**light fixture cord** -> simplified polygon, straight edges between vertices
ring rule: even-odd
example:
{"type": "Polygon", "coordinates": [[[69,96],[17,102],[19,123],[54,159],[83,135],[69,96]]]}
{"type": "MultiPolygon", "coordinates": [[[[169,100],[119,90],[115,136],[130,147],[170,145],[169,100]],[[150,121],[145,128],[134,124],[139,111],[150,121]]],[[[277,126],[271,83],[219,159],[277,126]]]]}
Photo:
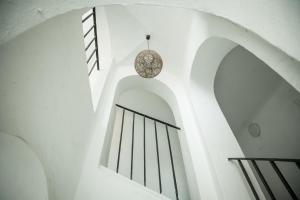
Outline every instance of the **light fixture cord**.
{"type": "Polygon", "coordinates": [[[147,41],[148,51],[149,49],[149,40],[147,40],[147,41]]]}

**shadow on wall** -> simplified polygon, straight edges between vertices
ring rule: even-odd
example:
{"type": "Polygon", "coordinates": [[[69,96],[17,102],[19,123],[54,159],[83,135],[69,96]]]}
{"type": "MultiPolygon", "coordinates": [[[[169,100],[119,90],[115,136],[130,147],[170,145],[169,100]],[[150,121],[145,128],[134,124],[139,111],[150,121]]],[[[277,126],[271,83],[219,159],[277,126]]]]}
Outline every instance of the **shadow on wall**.
{"type": "Polygon", "coordinates": [[[33,151],[20,138],[2,133],[0,133],[0,200],[48,200],[48,192],[46,176],[42,165],[40,161],[33,151]]]}
{"type": "MultiPolygon", "coordinates": [[[[246,157],[300,158],[300,153],[299,149],[300,143],[300,123],[300,108],[296,102],[300,100],[300,94],[286,81],[266,64],[244,48],[239,46],[229,52],[222,61],[216,74],[215,83],[215,92],[216,98],[225,117],[246,157]],[[251,130],[253,124],[257,125],[256,135],[251,130]]],[[[257,162],[275,195],[278,199],[289,199],[290,197],[280,181],[269,163],[265,163],[257,162]]],[[[300,197],[300,173],[296,166],[292,163],[281,163],[280,168],[293,189],[300,197]]],[[[264,188],[262,183],[260,187],[264,188]]]]}
{"type": "MultiPolygon", "coordinates": [[[[227,162],[227,157],[242,157],[246,156],[261,157],[299,158],[300,129],[299,124],[300,119],[299,104],[299,93],[290,84],[296,87],[299,77],[295,80],[295,67],[298,67],[298,63],[289,62],[292,59],[274,47],[266,45],[262,47],[246,43],[244,48],[232,41],[224,38],[211,37],[201,45],[195,57],[191,73],[191,79],[190,83],[192,103],[196,114],[203,131],[217,174],[221,187],[231,199],[236,198],[240,199],[241,191],[247,189],[251,197],[252,193],[239,169],[233,168],[237,164],[227,162]],[[247,129],[250,122],[258,122],[261,126],[261,135],[257,138],[251,137],[247,129]],[[228,179],[237,180],[229,188],[226,184],[228,179]],[[253,54],[248,51],[248,46],[253,54]],[[276,70],[277,74],[272,70],[276,70]],[[286,81],[281,77],[285,77],[286,81]]],[[[266,178],[275,194],[280,199],[289,199],[289,195],[275,174],[270,174],[271,168],[260,163],[261,171],[268,174],[266,178]]],[[[299,170],[294,166],[279,166],[295,191],[300,191],[299,170]]],[[[262,194],[261,190],[265,189],[260,182],[260,188],[249,165],[245,166],[261,198],[269,198],[267,193],[262,194]]]]}
{"type": "MultiPolygon", "coordinates": [[[[234,42],[224,38],[213,37],[206,40],[199,49],[195,57],[191,74],[191,96],[196,115],[203,130],[214,165],[223,191],[227,190],[228,194],[238,194],[225,185],[227,179],[242,179],[241,185],[232,186],[236,191],[239,186],[243,191],[245,186],[251,197],[252,193],[240,171],[233,167],[236,163],[229,164],[227,157],[265,157],[300,158],[299,145],[300,138],[299,131],[300,112],[297,103],[300,97],[298,92],[286,81],[281,77],[281,73],[290,81],[295,83],[293,71],[294,64],[283,63],[280,69],[278,65],[278,54],[270,54],[264,55],[260,48],[256,53],[269,62],[278,66],[267,66],[264,61],[259,59],[243,47],[234,42]],[[254,139],[248,132],[248,125],[253,122],[260,124],[261,135],[254,139]],[[272,70],[278,71],[278,75],[272,70]]],[[[280,199],[290,199],[289,195],[269,164],[258,163],[276,197],[280,199]]],[[[296,166],[290,166],[278,165],[290,183],[293,189],[299,193],[300,183],[300,173],[296,166]]],[[[248,172],[261,198],[264,199],[260,189],[264,192],[266,198],[269,198],[264,187],[251,168],[253,166],[245,165],[248,172]]],[[[280,55],[282,59],[289,60],[286,55],[280,55]]],[[[267,47],[272,53],[275,47],[267,47]]]]}

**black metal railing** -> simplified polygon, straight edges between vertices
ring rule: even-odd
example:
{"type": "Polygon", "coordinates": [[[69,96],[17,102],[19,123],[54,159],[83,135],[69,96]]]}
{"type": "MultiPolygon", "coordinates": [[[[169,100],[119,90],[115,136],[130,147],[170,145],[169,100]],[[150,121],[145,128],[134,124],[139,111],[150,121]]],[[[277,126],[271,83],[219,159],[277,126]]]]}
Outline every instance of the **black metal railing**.
{"type": "Polygon", "coordinates": [[[86,61],[88,66],[94,55],[95,57],[94,61],[90,68],[88,72],[89,77],[97,65],[97,70],[101,69],[100,68],[99,64],[98,45],[97,33],[96,16],[96,10],[94,6],[91,11],[87,11],[90,12],[92,12],[86,16],[86,17],[82,19],[82,24],[88,23],[89,19],[92,19],[92,24],[86,32],[84,33],[83,34],[85,44],[88,44],[85,46],[85,50],[87,59],[86,61]],[[94,48],[90,54],[87,53],[90,48],[94,48]],[[90,35],[92,35],[92,37],[88,37],[90,35]],[[89,41],[87,41],[88,39],[89,38],[89,41]]]}
{"type": "Polygon", "coordinates": [[[133,119],[132,122],[132,126],[131,151],[130,174],[130,178],[132,181],[133,177],[134,147],[135,125],[135,119],[136,115],[142,116],[143,118],[143,166],[144,186],[147,186],[146,165],[146,128],[145,119],[148,119],[153,120],[153,124],[155,132],[155,145],[157,162],[158,178],[159,192],[162,193],[163,191],[162,184],[161,167],[159,153],[159,148],[157,128],[157,123],[163,124],[165,126],[169,152],[172,171],[173,181],[176,200],[179,200],[178,189],[175,170],[172,150],[169,133],[169,128],[173,128],[179,130],[180,130],[180,128],[176,126],[150,116],[117,104],[116,105],[116,106],[122,109],[122,119],[120,131],[120,135],[118,149],[117,161],[116,172],[119,173],[120,160],[120,156],[122,147],[123,132],[124,128],[124,118],[125,112],[133,113],[132,114],[133,119]]]}
{"type": "Polygon", "coordinates": [[[251,189],[256,200],[260,199],[254,186],[244,166],[242,161],[246,161],[251,163],[257,174],[268,194],[272,200],[278,199],[274,196],[274,192],[271,188],[262,172],[258,166],[258,162],[266,162],[270,164],[275,172],[279,178],[283,186],[285,187],[292,199],[297,200],[299,199],[294,191],[281,171],[276,163],[279,162],[286,162],[295,164],[298,168],[299,170],[300,168],[300,159],[291,159],[271,158],[228,158],[229,162],[230,161],[236,160],[238,163],[251,189]]]}

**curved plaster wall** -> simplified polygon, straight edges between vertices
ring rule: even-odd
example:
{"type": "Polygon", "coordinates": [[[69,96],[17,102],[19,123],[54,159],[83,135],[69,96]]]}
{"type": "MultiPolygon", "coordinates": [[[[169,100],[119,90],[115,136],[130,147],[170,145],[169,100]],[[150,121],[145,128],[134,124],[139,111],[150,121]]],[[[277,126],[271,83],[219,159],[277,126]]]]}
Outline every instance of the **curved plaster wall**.
{"type": "MultiPolygon", "coordinates": [[[[158,96],[141,88],[139,89],[130,89],[122,92],[117,100],[118,104],[156,118],[171,124],[175,124],[174,116],[172,111],[166,102],[158,96]]],[[[160,168],[162,195],[169,197],[171,199],[176,199],[173,179],[171,162],[169,152],[166,129],[164,124],[156,122],[157,132],[157,139],[160,168]]],[[[145,121],[145,147],[146,187],[159,193],[159,178],[155,136],[154,121],[146,118],[145,121]]],[[[171,145],[173,160],[179,199],[186,200],[190,199],[183,160],[178,136],[179,132],[175,128],[168,127],[169,137],[171,145]]],[[[134,117],[135,121],[134,126],[134,136],[133,151],[132,180],[144,186],[144,159],[143,148],[144,141],[143,128],[143,117],[136,114],[134,117]]],[[[125,110],[122,133],[122,139],[119,164],[119,174],[120,174],[130,179],[131,165],[132,131],[133,113],[125,110]]],[[[113,131],[107,134],[112,134],[110,149],[108,167],[114,171],[116,171],[121,129],[123,108],[114,107],[116,114],[113,131]]]]}
{"type": "Polygon", "coordinates": [[[247,123],[259,110],[272,95],[281,83],[282,79],[268,66],[244,48],[240,46],[237,46],[227,54],[221,62],[215,77],[214,88],[216,98],[231,128],[235,134],[240,133],[242,129],[244,129],[247,123]]]}
{"type": "MultiPolygon", "coordinates": [[[[285,79],[299,91],[299,62],[293,61],[277,50],[273,47],[267,45],[258,38],[249,35],[248,41],[241,37],[239,30],[229,25],[226,29],[229,30],[221,34],[214,32],[215,35],[221,35],[225,38],[213,37],[207,39],[201,44],[194,57],[190,75],[190,96],[199,125],[203,131],[203,135],[211,158],[216,172],[216,176],[223,194],[224,198],[234,199],[249,198],[245,196],[238,196],[244,193],[235,193],[231,188],[243,187],[238,191],[243,191],[247,190],[238,179],[240,175],[238,173],[226,159],[233,156],[244,156],[219,106],[214,93],[214,82],[216,73],[220,64],[223,59],[238,43],[250,51],[267,64],[275,71],[285,79]],[[236,186],[224,184],[230,178],[235,180],[236,186]]],[[[222,26],[227,27],[226,22],[222,26]]],[[[248,191],[251,197],[251,191],[248,191]]]]}
{"type": "MultiPolygon", "coordinates": [[[[291,1],[280,1],[269,4],[264,4],[263,8],[271,12],[276,12],[276,14],[272,15],[267,12],[261,12],[261,15],[256,15],[259,19],[254,20],[254,22],[249,22],[256,18],[242,17],[242,15],[246,16],[244,11],[250,12],[251,16],[261,4],[256,1],[249,2],[242,5],[246,7],[243,11],[239,10],[240,14],[234,14],[235,7],[228,3],[228,12],[220,6],[220,12],[225,12],[232,13],[237,19],[250,20],[248,23],[240,23],[243,24],[249,24],[258,28],[253,28],[253,32],[245,30],[244,28],[236,25],[227,20],[216,16],[195,11],[193,11],[195,16],[192,21],[191,24],[190,34],[188,35],[189,41],[189,48],[187,49],[186,62],[186,74],[188,74],[188,81],[193,59],[199,56],[198,52],[205,52],[205,50],[201,51],[197,51],[198,47],[208,38],[212,36],[218,36],[228,38],[240,44],[255,54],[255,55],[263,60],[289,82],[298,90],[300,90],[300,82],[299,77],[300,73],[299,62],[293,59],[282,51],[279,49],[290,49],[284,52],[297,52],[299,45],[297,45],[297,40],[298,36],[296,35],[298,27],[296,22],[299,19],[297,10],[299,4],[291,1]],[[265,34],[265,38],[272,40],[273,46],[255,34],[259,32],[265,34]],[[263,25],[258,23],[256,22],[262,19],[275,21],[272,23],[267,23],[263,25]],[[277,34],[281,31],[291,30],[289,28],[293,28],[290,33],[293,34],[288,36],[282,34],[277,34]],[[296,20],[284,20],[284,24],[276,22],[286,18],[291,18],[296,20]],[[277,8],[273,10],[269,9],[268,5],[272,5],[277,8]],[[270,19],[264,16],[275,16],[274,18],[270,19]],[[273,24],[278,25],[278,30],[274,28],[273,24]],[[286,12],[280,12],[282,8],[286,9],[286,12]],[[269,27],[267,32],[262,29],[269,27]],[[291,27],[289,23],[296,24],[291,27]],[[274,47],[274,46],[281,47],[278,49],[274,47]],[[290,16],[280,16],[281,14],[290,16]],[[253,9],[251,14],[251,10],[250,7],[253,9]],[[261,31],[254,31],[259,29],[261,31]]],[[[200,186],[194,186],[201,188],[206,188],[206,191],[203,191],[201,195],[206,199],[213,199],[217,196],[226,196],[229,194],[223,194],[233,190],[226,191],[222,189],[216,189],[218,192],[214,192],[215,188],[221,188],[216,176],[214,176],[210,164],[210,160],[206,151],[207,147],[204,148],[204,140],[198,133],[204,128],[197,126],[198,121],[194,121],[194,115],[193,110],[190,106],[189,98],[187,97],[187,93],[182,83],[181,79],[179,79],[166,73],[162,73],[157,79],[163,82],[170,89],[166,89],[161,84],[145,85],[143,87],[149,88],[160,95],[164,95],[165,100],[169,103],[176,116],[181,116],[181,119],[176,119],[176,122],[185,129],[185,133],[191,135],[185,140],[190,147],[191,154],[196,158],[191,158],[194,168],[201,166],[202,171],[198,172],[199,174],[195,176],[200,186]],[[194,148],[195,146],[199,146],[199,140],[202,145],[198,148],[194,148]],[[201,180],[202,177],[206,177],[205,179],[201,180]],[[201,159],[198,158],[200,154],[201,159]],[[172,92],[174,96],[172,97],[172,92]]],[[[6,10],[11,12],[15,17],[7,18],[11,15],[4,14],[5,18],[3,27],[1,23],[1,29],[11,34],[4,34],[5,39],[6,41],[8,35],[13,36],[28,29],[34,25],[60,13],[64,13],[65,11],[73,8],[73,6],[80,7],[87,6],[86,2],[77,2],[78,4],[69,5],[69,3],[61,2],[62,3],[47,5],[49,4],[19,4],[15,7],[8,2],[8,7],[4,6],[7,2],[1,4],[1,9],[6,8],[12,8],[6,10]],[[33,6],[39,5],[47,12],[36,15],[36,14],[31,15],[33,6]],[[12,12],[12,10],[18,10],[19,8],[21,12],[28,12],[28,14],[22,15],[17,12],[12,12]],[[25,16],[29,16],[29,18],[24,17],[24,21],[17,18],[20,16],[25,16]],[[55,6],[63,4],[59,9],[55,6]],[[18,24],[19,22],[24,24],[18,24]]],[[[119,70],[113,68],[108,75],[105,85],[106,89],[99,88],[99,91],[102,90],[101,97],[99,104],[104,104],[97,110],[98,118],[92,119],[91,115],[92,111],[90,99],[83,99],[86,104],[84,109],[88,108],[89,112],[87,115],[92,120],[99,120],[101,114],[101,119],[97,126],[106,130],[108,122],[108,117],[111,116],[107,109],[111,108],[112,92],[115,92],[116,84],[123,78],[135,74],[135,72],[127,69],[119,70]]],[[[74,79],[82,81],[82,91],[86,94],[81,97],[89,96],[87,81],[87,78],[82,75],[86,72],[77,65],[79,60],[74,60],[75,63],[70,65],[79,67],[77,71],[74,79]]],[[[14,51],[14,47],[18,49],[17,41],[24,36],[22,33],[22,36],[0,46],[3,53],[1,56],[8,57],[18,51],[14,51]]],[[[202,69],[200,77],[204,79],[197,87],[203,88],[202,92],[208,90],[211,96],[210,92],[212,84],[208,77],[212,76],[211,72],[202,69]],[[209,76],[205,76],[207,72],[209,76]]],[[[212,52],[217,52],[215,57],[209,57],[213,60],[218,58],[218,51],[215,50],[221,47],[215,44],[215,48],[208,49],[212,52]]],[[[229,49],[220,49],[224,54],[236,45],[231,43],[227,44],[224,45],[229,49]]],[[[77,178],[70,178],[74,184],[67,195],[68,197],[72,197],[73,186],[75,186],[77,178]]],[[[82,47],[76,42],[69,41],[68,44],[77,44],[73,49],[82,47]]],[[[72,172],[70,177],[72,177],[80,171],[80,164],[76,171],[72,172]]],[[[74,91],[78,91],[78,87],[70,87],[67,92],[74,91]]],[[[202,103],[206,103],[205,101],[213,97],[205,98],[200,97],[202,103]]],[[[37,29],[32,29],[26,33],[25,37],[29,37],[31,31],[37,29]]],[[[64,78],[69,76],[69,70],[65,70],[65,77],[61,76],[64,78]]],[[[59,68],[60,61],[58,64],[57,73],[60,73],[63,68],[59,68]]],[[[81,63],[84,63],[83,55],[79,56],[81,63]]],[[[71,144],[69,153],[74,153],[71,144]]],[[[30,40],[27,45],[39,44],[35,42],[30,43],[30,40]]],[[[99,151],[96,151],[98,156],[95,163],[98,163],[99,151]]],[[[74,141],[76,144],[80,142],[82,138],[74,141]]],[[[15,66],[21,65],[17,63],[14,63],[15,69],[19,69],[15,66]]],[[[214,124],[212,120],[208,126],[213,126],[214,124]]],[[[100,138],[105,134],[101,131],[102,135],[98,133],[100,138]]],[[[91,145],[91,149],[100,147],[91,145]]],[[[50,24],[55,19],[45,22],[50,24]]],[[[81,128],[85,130],[86,128],[84,123],[81,128]]],[[[49,58],[48,55],[43,55],[43,58],[49,58]]],[[[214,3],[207,2],[212,7],[214,3]]],[[[65,60],[62,63],[69,65],[65,60]]],[[[69,101],[61,106],[68,105],[69,101]]],[[[290,55],[296,55],[293,53],[287,53],[290,55]]],[[[70,110],[74,111],[73,107],[71,106],[70,110]]],[[[210,113],[209,107],[206,112],[210,113]]],[[[29,60],[38,61],[35,59],[29,59],[29,60]]],[[[200,95],[198,92],[194,96],[200,95]]],[[[245,192],[242,188],[241,193],[245,192]]],[[[63,31],[64,33],[68,33],[68,31],[63,31]]],[[[131,69],[132,65],[127,67],[131,69]]],[[[6,76],[6,73],[0,73],[6,76]]],[[[66,99],[75,99],[69,97],[66,99]]],[[[244,197],[243,195],[239,196],[236,197],[244,197]]],[[[54,30],[57,29],[51,29],[50,32],[54,30]]],[[[49,64],[54,60],[50,60],[49,64]]],[[[72,134],[70,138],[74,138],[72,134]]],[[[86,160],[90,160],[89,156],[86,160]]],[[[133,80],[132,85],[135,84],[133,80]]],[[[75,160],[76,163],[80,161],[75,160]]],[[[56,47],[55,43],[52,44],[56,47]]],[[[49,73],[45,76],[48,77],[49,73]]],[[[132,0],[130,3],[134,3],[132,0]]],[[[7,12],[1,12],[2,14],[7,12]]],[[[58,175],[57,177],[63,177],[58,175]]],[[[74,58],[75,53],[72,57],[74,58]]],[[[38,140],[35,136],[34,138],[38,140]]],[[[221,157],[223,160],[223,155],[221,157]]]]}
{"type": "Polygon", "coordinates": [[[24,141],[17,137],[5,134],[0,132],[0,200],[48,200],[48,192],[46,176],[42,165],[38,157],[29,147],[24,141]]]}
{"type": "Polygon", "coordinates": [[[89,86],[82,36],[81,16],[84,11],[80,10],[55,17],[41,24],[10,41],[0,46],[0,124],[1,130],[8,134],[17,135],[25,139],[42,161],[44,165],[49,188],[49,199],[62,200],[69,200],[73,198],[80,174],[90,136],[89,127],[94,114],[89,86]]]}
{"type": "MultiPolygon", "coordinates": [[[[220,64],[225,55],[235,47],[237,44],[226,39],[216,38],[210,38],[203,43],[196,54],[191,74],[190,91],[191,101],[193,106],[197,121],[202,130],[203,137],[216,174],[215,178],[221,190],[222,198],[227,199],[251,199],[252,194],[250,190],[247,186],[235,164],[228,161],[226,158],[244,156],[215,98],[214,89],[214,85],[215,75],[220,64]],[[227,183],[230,179],[230,184],[227,183]]],[[[262,192],[259,189],[259,193],[262,199],[264,199],[262,192]]],[[[256,188],[259,184],[255,182],[256,188]]],[[[253,174],[249,175],[253,178],[253,174]]]]}
{"type": "MultiPolygon", "coordinates": [[[[109,187],[101,177],[104,171],[99,165],[99,155],[104,155],[107,148],[104,141],[111,141],[104,138],[108,133],[110,120],[114,106],[116,98],[121,92],[130,88],[139,88],[153,93],[159,96],[169,103],[171,108],[174,113],[176,124],[183,128],[179,133],[179,138],[186,170],[191,197],[191,199],[199,199],[199,192],[201,199],[217,199],[218,193],[215,186],[206,153],[198,134],[198,129],[193,120],[192,112],[190,107],[184,90],[179,82],[166,74],[162,73],[156,79],[146,80],[134,75],[135,73],[131,66],[121,68],[115,68],[108,80],[101,98],[97,112],[97,117],[94,129],[93,143],[91,145],[77,190],[76,199],[80,199],[90,194],[98,198],[105,194],[101,191],[94,189],[91,183],[95,184],[99,186],[103,185],[103,189],[109,191],[109,187]]],[[[121,194],[110,194],[112,199],[121,194]]],[[[136,196],[130,198],[138,198],[136,196]]],[[[129,194],[123,194],[126,196],[129,194]]]]}
{"type": "MultiPolygon", "coordinates": [[[[206,40],[216,37],[221,38],[227,39],[233,42],[242,46],[253,54],[269,66],[276,72],[291,84],[296,90],[300,91],[300,62],[292,58],[279,49],[275,46],[270,44],[265,40],[253,33],[245,30],[243,28],[221,18],[201,13],[195,13],[195,17],[191,23],[190,33],[188,37],[189,39],[188,43],[189,43],[186,55],[186,71],[185,78],[188,82],[190,78],[191,71],[199,50],[206,40]]],[[[211,49],[212,53],[216,50],[215,49],[211,49]]],[[[210,72],[202,71],[205,73],[209,73],[210,72]]]]}
{"type": "MultiPolygon", "coordinates": [[[[248,51],[239,45],[227,54],[221,63],[216,75],[215,82],[215,92],[216,98],[245,156],[250,157],[298,158],[300,157],[299,147],[300,145],[300,123],[300,109],[296,102],[300,100],[300,94],[268,66],[248,51]],[[257,123],[260,127],[261,132],[259,137],[252,137],[248,130],[249,123],[257,123]]],[[[259,162],[258,164],[274,194],[279,199],[290,199],[290,196],[285,189],[269,163],[259,162]]],[[[300,195],[298,188],[300,187],[300,173],[294,163],[284,163],[279,163],[281,171],[283,172],[285,177],[298,196],[300,195]]],[[[264,195],[269,196],[266,190],[264,195]]],[[[262,190],[264,185],[260,182],[262,190]]],[[[258,176],[256,180],[261,180],[258,176]]]]}
{"type": "Polygon", "coordinates": [[[300,2],[295,0],[272,0],[264,1],[256,0],[248,1],[248,0],[224,2],[208,0],[194,0],[186,1],[180,0],[176,1],[168,0],[161,1],[151,0],[132,0],[122,1],[118,0],[112,1],[98,0],[93,2],[87,1],[66,2],[62,0],[54,2],[40,2],[36,0],[30,3],[3,1],[0,6],[2,19],[1,30],[1,43],[13,38],[17,35],[46,20],[57,15],[65,13],[71,10],[93,6],[99,6],[115,4],[125,5],[132,4],[143,4],[161,6],[169,6],[186,8],[206,12],[214,15],[223,17],[249,30],[255,33],[291,56],[298,60],[300,59],[299,47],[299,41],[298,37],[300,29],[299,21],[300,17],[300,2]]]}

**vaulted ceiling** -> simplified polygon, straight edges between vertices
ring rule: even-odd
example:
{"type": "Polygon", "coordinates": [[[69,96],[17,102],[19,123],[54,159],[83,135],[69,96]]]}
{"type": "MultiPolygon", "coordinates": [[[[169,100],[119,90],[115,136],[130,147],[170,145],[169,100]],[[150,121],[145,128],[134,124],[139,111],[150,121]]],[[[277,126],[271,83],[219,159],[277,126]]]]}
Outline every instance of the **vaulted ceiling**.
{"type": "Polygon", "coordinates": [[[0,16],[1,20],[0,27],[0,44],[1,44],[13,38],[17,35],[46,20],[57,15],[62,14],[75,9],[94,6],[113,5],[154,5],[160,7],[169,7],[186,8],[198,11],[206,12],[214,15],[223,17],[255,33],[264,39],[285,52],[292,57],[300,61],[300,51],[298,50],[299,42],[300,22],[299,24],[300,14],[300,1],[290,0],[268,0],[264,1],[258,0],[238,0],[234,1],[212,0],[148,0],[97,0],[93,1],[81,0],[74,1],[56,0],[45,1],[35,0],[28,2],[24,2],[16,0],[3,0],[0,4],[0,16]]]}
{"type": "Polygon", "coordinates": [[[181,73],[185,64],[185,53],[188,45],[187,38],[190,31],[190,26],[192,21],[192,17],[194,13],[189,10],[180,8],[170,8],[155,6],[134,5],[130,6],[110,6],[105,9],[107,14],[111,37],[112,49],[114,56],[117,65],[127,66],[128,65],[133,66],[135,56],[142,50],[147,48],[147,43],[145,38],[145,34],[151,34],[150,44],[150,48],[158,52],[162,57],[164,64],[163,70],[165,70],[174,75],[181,73]]]}

